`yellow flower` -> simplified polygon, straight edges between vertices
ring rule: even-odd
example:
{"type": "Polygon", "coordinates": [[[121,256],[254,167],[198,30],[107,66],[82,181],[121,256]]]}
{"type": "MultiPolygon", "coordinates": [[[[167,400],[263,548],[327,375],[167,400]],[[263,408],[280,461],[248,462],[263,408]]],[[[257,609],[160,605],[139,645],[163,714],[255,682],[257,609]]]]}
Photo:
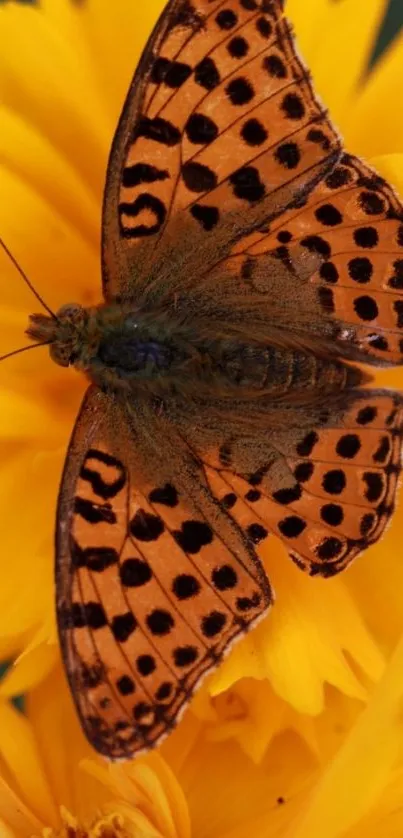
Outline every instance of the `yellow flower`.
{"type": "MultiPolygon", "coordinates": [[[[272,539],[263,557],[278,599],[272,613],[234,651],[193,702],[192,709],[161,751],[179,778],[191,812],[195,835],[232,838],[248,834],[319,838],[361,835],[348,831],[368,812],[367,836],[372,833],[371,804],[389,782],[385,800],[398,801],[398,783],[390,774],[395,758],[388,745],[403,740],[397,697],[393,710],[387,705],[391,680],[385,667],[403,630],[403,576],[399,539],[403,524],[401,503],[385,537],[341,577],[325,580],[307,578],[289,561],[283,548],[272,539]],[[357,749],[361,742],[360,724],[367,735],[384,736],[368,762],[357,749]],[[338,805],[346,813],[338,832],[331,833],[329,825],[338,805]],[[344,809],[330,789],[340,787],[344,779],[349,788],[344,809]],[[355,809],[351,799],[359,772],[364,772],[355,809]],[[210,804],[220,786],[219,812],[210,804]],[[384,768],[377,774],[377,757],[384,768]]],[[[145,40],[165,2],[98,1],[42,0],[38,6],[13,3],[0,4],[0,234],[52,309],[72,299],[87,304],[100,300],[100,206],[109,147],[124,96],[145,40]]],[[[40,754],[46,737],[37,695],[46,709],[55,741],[54,761],[64,752],[54,712],[58,702],[46,700],[60,661],[54,626],[53,535],[56,499],[65,450],[85,385],[73,371],[61,371],[50,363],[44,348],[6,360],[0,367],[0,421],[2,540],[2,583],[0,587],[0,659],[22,653],[0,686],[2,699],[32,689],[28,702],[29,737],[38,737],[40,754]]],[[[399,90],[403,45],[398,40],[372,74],[366,75],[368,59],[384,8],[384,0],[366,0],[365,14],[357,0],[288,0],[287,8],[319,92],[353,152],[365,156],[403,193],[403,117],[399,90]]],[[[39,307],[5,255],[0,252],[2,353],[21,345],[28,314],[39,307]]],[[[23,794],[29,781],[17,759],[12,770],[4,764],[4,783],[17,776],[13,794],[23,794]]],[[[69,807],[59,768],[49,763],[44,774],[59,777],[52,805],[69,807]]],[[[382,373],[383,384],[402,386],[401,371],[382,373]]],[[[51,818],[43,812],[38,822],[60,830],[60,815],[51,818]]],[[[80,784],[82,771],[71,761],[66,772],[80,784]]],[[[15,720],[28,727],[3,701],[2,710],[15,720]]],[[[151,764],[157,778],[163,762],[151,764]]],[[[89,813],[90,824],[99,816],[89,813]]]]}
{"type": "Polygon", "coordinates": [[[94,755],[81,733],[61,673],[57,671],[27,698],[27,719],[7,702],[0,702],[1,745],[0,750],[0,835],[5,838],[73,838],[190,838],[189,815],[184,795],[170,768],[156,752],[145,760],[113,765],[94,755]]]}
{"type": "MultiPolygon", "coordinates": [[[[91,750],[81,732],[59,666],[27,695],[25,715],[0,699],[0,838],[246,838],[250,835],[269,838],[401,838],[403,831],[402,781],[403,777],[403,739],[401,735],[403,700],[403,645],[401,641],[366,709],[360,713],[359,702],[347,698],[334,689],[327,691],[326,712],[306,726],[304,738],[286,723],[258,764],[249,758],[234,741],[217,742],[209,740],[206,727],[189,714],[161,750],[129,763],[109,764],[91,750]]],[[[232,705],[233,718],[240,708],[232,705]]]]}

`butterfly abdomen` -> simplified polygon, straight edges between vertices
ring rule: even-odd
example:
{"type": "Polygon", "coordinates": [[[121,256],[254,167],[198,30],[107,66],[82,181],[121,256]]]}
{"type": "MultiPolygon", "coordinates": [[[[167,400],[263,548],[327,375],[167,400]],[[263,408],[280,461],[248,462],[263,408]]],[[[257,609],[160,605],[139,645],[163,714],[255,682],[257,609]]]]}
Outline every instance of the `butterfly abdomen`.
{"type": "Polygon", "coordinates": [[[336,391],[359,384],[363,379],[359,370],[334,359],[318,358],[312,353],[271,346],[237,345],[224,353],[223,364],[228,380],[241,388],[263,391],[279,395],[284,395],[292,391],[293,395],[310,390],[321,392],[336,391]]]}

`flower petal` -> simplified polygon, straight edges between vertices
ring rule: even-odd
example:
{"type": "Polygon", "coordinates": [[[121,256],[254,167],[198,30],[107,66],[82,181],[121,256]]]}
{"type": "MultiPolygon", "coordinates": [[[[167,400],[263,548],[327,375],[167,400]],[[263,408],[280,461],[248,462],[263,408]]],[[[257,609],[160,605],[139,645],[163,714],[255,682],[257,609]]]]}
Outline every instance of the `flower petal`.
{"type": "Polygon", "coordinates": [[[59,11],[58,26],[48,14],[44,14],[36,8],[17,3],[1,8],[1,45],[0,62],[1,96],[2,102],[30,122],[72,162],[95,195],[100,197],[100,187],[104,171],[109,137],[108,122],[101,93],[95,82],[90,56],[76,26],[68,3],[55,0],[54,5],[59,11]],[[74,29],[74,36],[68,22],[68,17],[74,29]],[[56,104],[58,118],[54,118],[56,104]]]}
{"type": "Polygon", "coordinates": [[[7,560],[7,567],[0,590],[0,637],[21,636],[48,621],[51,608],[53,614],[54,588],[52,561],[52,541],[57,490],[62,461],[55,453],[47,456],[38,454],[31,462],[23,449],[20,454],[4,464],[1,471],[0,490],[0,504],[6,525],[2,532],[2,547],[3,563],[7,560]],[[32,487],[35,498],[34,503],[31,491],[25,499],[21,491],[24,486],[32,487]]]}
{"type": "Polygon", "coordinates": [[[403,109],[401,105],[401,70],[403,58],[403,38],[401,35],[384,55],[382,59],[376,66],[361,94],[350,111],[350,115],[345,127],[345,140],[349,150],[364,156],[371,157],[388,153],[398,153],[402,151],[403,117],[403,109]]]}
{"type": "Polygon", "coordinates": [[[33,813],[45,823],[53,824],[57,823],[57,814],[47,781],[40,762],[37,744],[29,721],[6,701],[0,701],[0,727],[1,731],[0,752],[1,759],[13,781],[13,783],[25,804],[29,806],[33,813]]]}
{"type": "Polygon", "coordinates": [[[55,425],[50,419],[49,411],[32,399],[16,393],[12,393],[0,387],[0,440],[33,439],[44,438],[51,442],[53,436],[60,439],[60,427],[55,425]]]}
{"type": "Polygon", "coordinates": [[[30,838],[33,834],[41,832],[44,825],[28,808],[6,782],[1,776],[0,778],[0,833],[3,838],[30,838]]]}
{"type": "Polygon", "coordinates": [[[331,0],[312,0],[308,5],[297,0],[288,0],[286,11],[295,25],[297,37],[305,59],[312,72],[316,91],[323,99],[325,106],[330,109],[331,117],[347,139],[350,120],[355,116],[356,101],[367,69],[369,60],[385,8],[385,0],[366,0],[364,15],[362,5],[354,0],[346,0],[342,3],[336,3],[331,0]]]}
{"type": "Polygon", "coordinates": [[[383,668],[382,656],[365,625],[343,578],[326,580],[311,578],[301,573],[284,554],[276,563],[271,558],[265,563],[276,594],[276,603],[268,618],[261,623],[254,632],[233,650],[230,656],[213,677],[210,687],[211,695],[217,695],[242,677],[269,678],[276,692],[299,712],[311,714],[319,713],[323,707],[323,685],[325,681],[336,686],[348,695],[358,698],[365,698],[365,689],[345,657],[346,651],[372,680],[379,678],[383,668]]]}
{"type": "MultiPolygon", "coordinates": [[[[166,3],[165,0],[150,0],[145,4],[134,3],[130,0],[120,0],[118,14],[115,6],[105,0],[100,0],[96,3],[85,3],[78,7],[76,17],[80,22],[94,59],[94,65],[98,75],[99,85],[105,98],[110,118],[111,133],[115,129],[122,105],[144,45],[166,3]],[[133,37],[127,37],[128,32],[133,33],[133,37]],[[105,60],[106,55],[109,60],[105,60]]],[[[52,0],[48,0],[44,5],[49,15],[52,8],[52,0]]],[[[53,10],[53,17],[57,18],[57,11],[53,10]]]]}
{"type": "MultiPolygon", "coordinates": [[[[2,199],[0,207],[0,228],[3,239],[15,257],[21,264],[33,284],[52,308],[57,308],[69,299],[88,304],[100,296],[98,255],[96,249],[88,244],[77,227],[71,226],[66,219],[60,216],[43,195],[39,195],[31,186],[8,168],[0,165],[0,176],[2,187],[2,199]]],[[[13,305],[20,309],[25,306],[27,313],[38,308],[38,303],[29,292],[14,268],[2,257],[2,305],[13,305]]]]}
{"type": "Polygon", "coordinates": [[[310,838],[314,835],[324,835],[328,838],[340,838],[346,831],[360,820],[385,788],[398,758],[403,759],[403,636],[381,681],[374,691],[371,701],[354,727],[312,796],[307,803],[306,809],[297,826],[293,825],[292,838],[310,838]]]}
{"type": "Polygon", "coordinates": [[[0,151],[2,163],[35,191],[46,198],[58,214],[70,224],[79,227],[82,235],[95,250],[99,247],[99,203],[69,160],[61,154],[48,138],[42,134],[24,118],[9,108],[1,107],[0,112],[2,130],[0,136],[0,151]]]}
{"type": "Polygon", "coordinates": [[[14,663],[0,682],[0,696],[6,698],[21,695],[34,687],[50,673],[59,659],[59,650],[57,644],[44,643],[29,651],[25,651],[14,663]]]}

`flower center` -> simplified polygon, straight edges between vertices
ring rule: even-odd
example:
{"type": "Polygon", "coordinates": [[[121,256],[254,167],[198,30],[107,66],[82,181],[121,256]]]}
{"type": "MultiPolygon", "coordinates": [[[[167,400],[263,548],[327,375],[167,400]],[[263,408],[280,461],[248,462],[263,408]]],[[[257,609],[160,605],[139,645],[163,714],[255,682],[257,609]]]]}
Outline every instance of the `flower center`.
{"type": "Polygon", "coordinates": [[[89,825],[85,826],[81,825],[76,818],[69,813],[63,806],[60,810],[62,824],[60,829],[44,828],[42,834],[39,838],[132,838],[125,826],[124,818],[121,814],[113,813],[107,816],[98,818],[89,825]]]}

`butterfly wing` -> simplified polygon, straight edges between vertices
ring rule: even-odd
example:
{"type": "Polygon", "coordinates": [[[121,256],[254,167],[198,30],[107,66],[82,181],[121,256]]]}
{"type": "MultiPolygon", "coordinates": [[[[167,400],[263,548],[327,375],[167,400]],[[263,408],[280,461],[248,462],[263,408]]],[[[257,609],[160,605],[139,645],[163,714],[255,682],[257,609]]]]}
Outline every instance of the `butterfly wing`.
{"type": "MultiPolygon", "coordinates": [[[[199,285],[199,293],[208,296],[220,280],[221,305],[226,309],[226,319],[242,314],[244,323],[257,325],[256,306],[258,301],[261,327],[268,338],[273,327],[281,329],[286,341],[298,338],[308,341],[316,353],[322,344],[328,351],[353,360],[379,365],[403,363],[403,206],[391,187],[367,165],[355,157],[344,154],[339,164],[296,205],[287,210],[263,230],[247,235],[238,241],[229,258],[218,262],[213,270],[199,285]],[[238,296],[234,296],[234,282],[238,296]]],[[[211,317],[214,306],[211,298],[211,317]]]]}
{"type": "Polygon", "coordinates": [[[379,539],[393,513],[396,490],[401,467],[401,451],[403,432],[403,400],[400,395],[386,390],[346,390],[338,399],[327,397],[325,407],[317,401],[303,405],[282,404],[280,408],[275,406],[272,399],[263,400],[258,407],[238,407],[238,415],[232,408],[223,421],[220,436],[215,425],[211,440],[218,436],[218,445],[205,446],[212,420],[209,411],[201,415],[199,429],[189,424],[185,431],[191,447],[204,463],[209,486],[216,497],[230,508],[229,513],[255,545],[271,532],[280,538],[299,567],[312,575],[331,576],[346,568],[357,555],[379,539]]]}
{"type": "MultiPolygon", "coordinates": [[[[144,418],[131,430],[124,409],[95,388],[89,388],[80,412],[68,453],[59,497],[57,540],[57,614],[61,646],[70,684],[84,731],[94,747],[110,759],[127,758],[155,744],[171,730],[199,680],[220,661],[227,648],[267,611],[271,601],[270,587],[250,543],[211,494],[201,466],[179,445],[175,462],[186,478],[189,495],[184,484],[157,482],[146,476],[147,469],[138,469],[134,449],[148,444],[141,437],[144,418]],[[127,434],[132,438],[131,449],[127,445],[127,434]]],[[[156,452],[161,429],[158,418],[153,428],[152,412],[147,418],[156,452]]]]}
{"type": "Polygon", "coordinates": [[[126,101],[112,148],[105,191],[103,223],[103,257],[104,291],[108,300],[117,296],[131,299],[156,281],[162,289],[169,269],[169,287],[213,264],[219,253],[226,256],[233,239],[279,213],[294,200],[301,197],[335,164],[340,152],[340,141],[314,94],[307,72],[296,53],[290,28],[282,13],[281,0],[170,0],[145,51],[126,101]]]}

